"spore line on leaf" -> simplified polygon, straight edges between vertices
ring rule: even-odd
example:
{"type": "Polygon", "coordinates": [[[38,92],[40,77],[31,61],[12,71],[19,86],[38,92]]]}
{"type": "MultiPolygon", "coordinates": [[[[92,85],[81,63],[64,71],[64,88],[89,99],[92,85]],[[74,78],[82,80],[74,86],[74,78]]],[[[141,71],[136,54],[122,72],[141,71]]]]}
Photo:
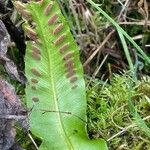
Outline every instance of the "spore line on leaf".
{"type": "Polygon", "coordinates": [[[52,8],[53,4],[54,3],[50,2],[45,9],[44,12],[45,15],[48,16],[52,8]]]}
{"type": "Polygon", "coordinates": [[[57,34],[63,29],[64,25],[65,24],[61,23],[54,29],[53,34],[56,35],[57,34]]]}
{"type": "Polygon", "coordinates": [[[51,25],[55,23],[58,17],[57,14],[53,15],[48,21],[48,25],[51,25]]]}
{"type": "Polygon", "coordinates": [[[67,43],[63,45],[60,49],[60,53],[63,54],[67,49],[68,51],[69,45],[69,43],[67,43]]]}
{"type": "Polygon", "coordinates": [[[63,34],[53,43],[56,45],[57,45],[61,44],[64,40],[66,36],[67,35],[63,34]]]}

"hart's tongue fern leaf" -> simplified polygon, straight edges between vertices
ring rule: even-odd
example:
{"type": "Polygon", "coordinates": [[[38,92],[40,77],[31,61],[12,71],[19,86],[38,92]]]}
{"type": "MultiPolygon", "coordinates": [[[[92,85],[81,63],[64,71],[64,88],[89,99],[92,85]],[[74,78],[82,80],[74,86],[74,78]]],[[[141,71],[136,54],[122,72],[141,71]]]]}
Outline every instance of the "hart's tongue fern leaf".
{"type": "Polygon", "coordinates": [[[87,137],[85,129],[86,123],[86,107],[85,84],[83,77],[83,73],[81,64],[79,58],[79,53],[77,45],[74,40],[71,34],[68,26],[63,16],[57,3],[53,1],[45,0],[40,1],[36,2],[31,1],[26,4],[22,4],[19,2],[14,2],[17,9],[26,21],[25,30],[27,35],[32,41],[27,42],[27,46],[25,60],[25,67],[26,75],[28,79],[28,83],[26,87],[26,97],[28,109],[34,107],[30,116],[30,131],[37,136],[42,139],[42,143],[39,150],[103,150],[107,149],[104,141],[100,139],[90,141],[87,137]]]}

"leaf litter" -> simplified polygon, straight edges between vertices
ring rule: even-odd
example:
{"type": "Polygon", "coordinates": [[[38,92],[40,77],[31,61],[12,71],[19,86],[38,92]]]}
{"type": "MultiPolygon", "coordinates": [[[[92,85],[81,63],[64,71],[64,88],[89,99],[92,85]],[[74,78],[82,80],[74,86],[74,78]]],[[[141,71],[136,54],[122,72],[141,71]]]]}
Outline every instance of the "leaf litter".
{"type": "MultiPolygon", "coordinates": [[[[24,150],[16,143],[15,138],[16,134],[16,130],[14,127],[16,122],[20,125],[25,132],[28,132],[28,124],[27,111],[21,104],[21,102],[18,96],[16,95],[15,88],[5,80],[0,77],[0,150],[24,150]]],[[[3,65],[6,71],[10,76],[12,78],[24,84],[26,81],[25,77],[18,72],[17,67],[13,61],[9,58],[7,56],[8,45],[11,43],[10,37],[4,24],[0,19],[0,61],[1,65],[3,65]]]]}
{"type": "Polygon", "coordinates": [[[17,95],[16,94],[14,89],[12,85],[11,85],[6,81],[2,79],[0,79],[0,150],[9,150],[15,143],[15,138],[16,132],[14,126],[16,120],[27,133],[28,129],[28,126],[27,111],[24,107],[21,106],[21,103],[17,95]]]}
{"type": "Polygon", "coordinates": [[[17,68],[17,67],[13,61],[7,57],[7,52],[9,44],[10,46],[11,40],[10,42],[10,37],[3,22],[0,19],[0,62],[4,67],[7,72],[10,76],[11,77],[16,80],[24,84],[26,81],[25,76],[18,71],[17,68]]]}

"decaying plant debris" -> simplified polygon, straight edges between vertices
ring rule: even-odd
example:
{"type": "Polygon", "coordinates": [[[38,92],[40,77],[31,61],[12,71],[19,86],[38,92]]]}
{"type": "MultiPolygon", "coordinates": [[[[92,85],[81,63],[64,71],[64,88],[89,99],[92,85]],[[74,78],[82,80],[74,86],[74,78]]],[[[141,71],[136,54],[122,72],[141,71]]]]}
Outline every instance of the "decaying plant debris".
{"type": "MultiPolygon", "coordinates": [[[[14,89],[9,83],[2,79],[0,79],[0,150],[9,150],[15,143],[15,136],[16,134],[14,126],[15,121],[18,121],[23,128],[27,130],[28,130],[27,116],[27,112],[25,108],[22,107],[20,101],[18,97],[15,93],[15,91],[14,89]]],[[[15,149],[15,148],[16,147],[12,148],[15,149]]]]}
{"type": "Polygon", "coordinates": [[[8,74],[10,74],[10,76],[22,83],[25,83],[25,79],[24,76],[19,74],[16,66],[12,60],[7,57],[7,48],[9,44],[10,46],[11,40],[10,42],[10,38],[5,26],[1,20],[0,21],[0,63],[3,64],[3,65],[5,68],[8,74]]]}
{"type": "MultiPolygon", "coordinates": [[[[26,110],[25,108],[21,106],[21,103],[18,97],[15,92],[15,90],[12,85],[8,83],[8,82],[1,78],[0,79],[0,150],[22,150],[22,148],[18,146],[15,142],[15,138],[16,132],[14,126],[16,121],[19,123],[24,130],[28,131],[27,111],[26,110]]],[[[10,38],[5,26],[1,20],[0,21],[0,61],[1,65],[3,65],[7,73],[14,79],[22,83],[26,83],[25,82],[24,76],[20,76],[18,72],[17,68],[13,61],[7,57],[7,53],[8,45],[11,43],[10,38]]]]}

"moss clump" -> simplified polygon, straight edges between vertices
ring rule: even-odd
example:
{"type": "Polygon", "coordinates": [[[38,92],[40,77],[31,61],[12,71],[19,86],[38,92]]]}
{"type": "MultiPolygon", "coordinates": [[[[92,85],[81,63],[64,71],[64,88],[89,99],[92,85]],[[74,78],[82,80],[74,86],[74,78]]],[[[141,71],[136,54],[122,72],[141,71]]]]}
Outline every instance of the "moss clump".
{"type": "MultiPolygon", "coordinates": [[[[150,77],[144,77],[136,82],[132,78],[128,73],[125,73],[120,75],[116,74],[113,76],[109,83],[103,83],[98,80],[93,80],[87,90],[88,106],[88,127],[91,138],[97,138],[102,137],[106,139],[111,150],[115,150],[120,148],[128,150],[131,149],[138,150],[144,147],[144,149],[148,150],[150,148],[150,144],[149,139],[145,131],[150,130],[148,127],[150,127],[149,111],[150,111],[149,105],[150,101],[150,77]],[[137,124],[138,115],[145,120],[145,125],[141,124],[137,124]],[[130,108],[129,98],[131,98],[131,102],[134,104],[134,108],[132,107],[130,108]],[[147,125],[147,128],[144,126],[147,125]],[[137,116],[136,111],[138,114],[137,116]]],[[[142,119],[138,121],[143,121],[142,119]]]]}

